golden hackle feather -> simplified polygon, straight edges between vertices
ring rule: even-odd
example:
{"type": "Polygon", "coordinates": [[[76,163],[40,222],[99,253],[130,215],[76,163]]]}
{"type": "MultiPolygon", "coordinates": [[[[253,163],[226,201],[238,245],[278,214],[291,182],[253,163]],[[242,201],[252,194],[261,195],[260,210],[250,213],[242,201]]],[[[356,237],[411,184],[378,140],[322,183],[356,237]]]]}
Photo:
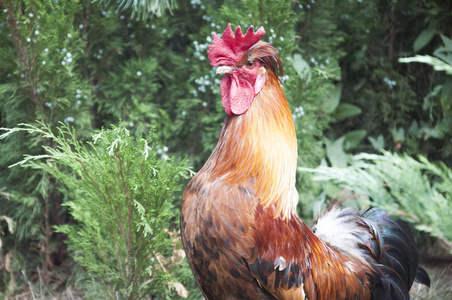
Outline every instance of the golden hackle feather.
{"type": "Polygon", "coordinates": [[[227,117],[216,147],[206,164],[214,177],[219,175],[229,186],[254,178],[256,187],[256,197],[261,205],[267,207],[275,202],[277,206],[274,217],[280,216],[284,219],[290,218],[298,202],[298,194],[295,187],[296,164],[297,158],[297,146],[295,130],[291,112],[278,78],[273,71],[279,70],[282,74],[281,60],[272,58],[276,50],[267,43],[260,42],[243,56],[261,60],[267,66],[266,77],[266,84],[255,97],[247,113],[239,116],[227,117]]]}

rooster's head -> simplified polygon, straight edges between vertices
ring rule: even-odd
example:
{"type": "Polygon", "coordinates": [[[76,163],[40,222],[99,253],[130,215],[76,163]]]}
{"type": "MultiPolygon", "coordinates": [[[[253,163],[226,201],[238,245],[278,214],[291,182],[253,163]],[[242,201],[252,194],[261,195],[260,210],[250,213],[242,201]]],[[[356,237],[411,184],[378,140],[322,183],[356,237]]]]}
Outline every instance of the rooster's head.
{"type": "Polygon", "coordinates": [[[217,67],[216,74],[225,74],[221,82],[221,87],[222,104],[225,110],[228,115],[240,115],[246,112],[250,106],[254,98],[264,86],[266,81],[266,72],[271,71],[277,75],[282,75],[282,70],[281,61],[276,50],[271,44],[260,41],[261,37],[266,33],[262,26],[255,33],[253,26],[249,27],[245,35],[243,35],[240,25],[236,28],[234,36],[230,23],[223,33],[223,38],[218,37],[214,32],[213,37],[213,45],[209,45],[208,57],[212,66],[217,67]]]}

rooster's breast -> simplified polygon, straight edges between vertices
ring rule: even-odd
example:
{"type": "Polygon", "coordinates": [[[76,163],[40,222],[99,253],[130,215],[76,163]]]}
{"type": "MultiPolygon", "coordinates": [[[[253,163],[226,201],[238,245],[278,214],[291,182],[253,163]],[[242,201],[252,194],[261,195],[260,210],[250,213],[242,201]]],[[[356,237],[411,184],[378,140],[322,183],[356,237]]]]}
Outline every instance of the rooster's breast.
{"type": "Polygon", "coordinates": [[[206,180],[210,177],[206,174],[198,173],[187,186],[183,197],[181,209],[181,234],[188,261],[198,283],[206,299],[276,299],[260,287],[249,271],[247,264],[254,254],[255,234],[254,214],[257,206],[257,201],[253,195],[253,187],[251,182],[227,186],[219,178],[212,180],[206,180]]]}

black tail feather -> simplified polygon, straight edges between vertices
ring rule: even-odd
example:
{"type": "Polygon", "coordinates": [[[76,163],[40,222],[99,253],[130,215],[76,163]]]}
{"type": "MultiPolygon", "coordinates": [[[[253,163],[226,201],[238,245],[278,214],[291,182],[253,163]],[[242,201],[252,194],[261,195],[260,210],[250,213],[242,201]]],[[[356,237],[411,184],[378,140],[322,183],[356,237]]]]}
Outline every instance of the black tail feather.
{"type": "Polygon", "coordinates": [[[373,208],[360,212],[361,216],[374,223],[380,232],[380,237],[383,239],[380,243],[384,248],[380,257],[374,267],[377,273],[374,279],[373,299],[410,299],[408,292],[412,285],[414,280],[429,286],[430,282],[428,275],[422,268],[418,267],[418,255],[416,246],[410,229],[404,222],[400,221],[391,220],[388,214],[383,211],[373,208]]]}
{"type": "Polygon", "coordinates": [[[430,279],[427,273],[423,268],[419,267],[418,267],[416,271],[415,279],[414,280],[419,283],[423,284],[429,287],[430,287],[430,279]]]}
{"type": "Polygon", "coordinates": [[[397,273],[391,268],[384,265],[377,265],[378,271],[381,273],[375,278],[374,287],[372,291],[372,299],[384,300],[410,300],[408,290],[404,282],[397,273]]]}

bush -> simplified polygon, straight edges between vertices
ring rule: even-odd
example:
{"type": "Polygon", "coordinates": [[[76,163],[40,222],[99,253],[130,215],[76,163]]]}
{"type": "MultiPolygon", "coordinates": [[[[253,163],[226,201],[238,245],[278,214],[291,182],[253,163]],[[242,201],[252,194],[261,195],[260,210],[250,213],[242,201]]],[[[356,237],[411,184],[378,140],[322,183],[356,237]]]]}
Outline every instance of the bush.
{"type": "Polygon", "coordinates": [[[58,128],[58,135],[54,134],[48,126],[41,123],[39,126],[25,125],[8,131],[2,137],[16,131],[25,131],[31,134],[38,134],[53,141],[58,146],[54,148],[44,147],[46,155],[28,156],[15,165],[46,171],[62,184],[61,191],[70,200],[65,203],[76,223],[57,226],[56,231],[67,234],[69,247],[75,260],[87,270],[85,278],[81,281],[89,299],[91,290],[93,299],[105,298],[134,299],[167,294],[168,286],[176,289],[179,295],[187,297],[187,291],[179,281],[167,272],[172,271],[176,274],[178,268],[189,268],[183,260],[185,256],[174,230],[177,221],[174,200],[175,193],[181,190],[181,181],[189,177],[190,171],[186,166],[187,161],[176,162],[173,158],[162,159],[151,139],[138,138],[131,136],[125,127],[114,127],[109,130],[102,130],[93,136],[93,142],[83,143],[77,140],[75,131],[65,124],[58,128]]]}

